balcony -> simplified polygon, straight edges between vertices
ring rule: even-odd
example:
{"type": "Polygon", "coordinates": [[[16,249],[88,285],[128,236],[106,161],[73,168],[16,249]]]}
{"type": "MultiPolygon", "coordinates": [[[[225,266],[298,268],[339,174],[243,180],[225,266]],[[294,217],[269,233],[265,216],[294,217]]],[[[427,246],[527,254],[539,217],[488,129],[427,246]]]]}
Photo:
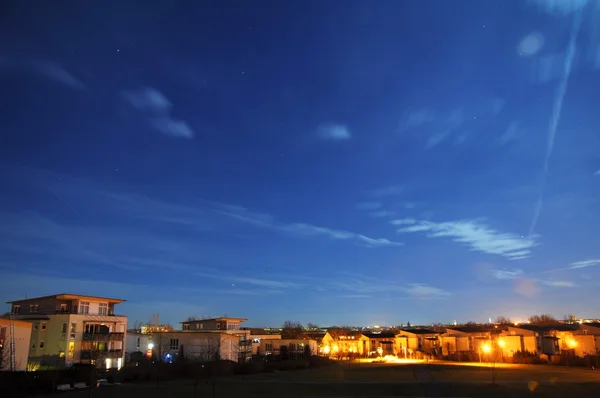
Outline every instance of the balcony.
{"type": "Polygon", "coordinates": [[[123,341],[125,334],[123,333],[114,332],[112,333],[83,333],[83,341],[95,341],[99,342],[116,341],[123,341]]]}

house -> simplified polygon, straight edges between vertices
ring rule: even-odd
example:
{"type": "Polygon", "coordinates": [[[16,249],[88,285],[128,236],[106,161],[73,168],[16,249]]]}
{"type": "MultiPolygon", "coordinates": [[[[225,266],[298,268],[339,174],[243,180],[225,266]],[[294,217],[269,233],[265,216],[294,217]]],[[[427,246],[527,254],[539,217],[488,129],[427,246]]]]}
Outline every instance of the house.
{"type": "Polygon", "coordinates": [[[507,357],[513,357],[518,352],[526,352],[534,354],[538,354],[542,353],[541,339],[539,341],[537,332],[533,330],[519,327],[507,326],[505,330],[502,331],[499,337],[498,344],[499,348],[502,350],[502,354],[507,357]]]}
{"type": "Polygon", "coordinates": [[[446,332],[440,335],[440,344],[443,355],[448,355],[456,353],[465,353],[467,352],[476,353],[484,351],[486,346],[490,346],[492,342],[502,330],[495,327],[467,326],[457,326],[459,327],[446,328],[446,332]]]}
{"type": "Polygon", "coordinates": [[[266,333],[264,329],[250,329],[250,339],[252,342],[252,355],[265,355],[265,348],[263,340],[269,340],[267,341],[276,340],[281,340],[281,334],[266,333]]]}
{"type": "Polygon", "coordinates": [[[13,318],[30,322],[32,326],[29,355],[29,361],[39,361],[40,365],[59,366],[70,366],[75,363],[89,363],[108,368],[121,368],[124,358],[124,348],[128,317],[115,314],[115,306],[125,301],[121,299],[63,293],[55,295],[10,301],[13,318]]]}
{"type": "MultiPolygon", "coordinates": [[[[564,352],[577,349],[578,345],[574,337],[575,333],[579,327],[578,325],[568,324],[544,325],[538,325],[524,324],[517,327],[520,329],[528,330],[534,333],[536,339],[537,353],[550,356],[555,355],[559,355],[564,352]]],[[[591,343],[588,342],[589,347],[578,347],[579,354],[585,349],[590,351],[593,346],[593,338],[591,343]]],[[[590,340],[584,338],[583,335],[579,338],[583,341],[590,340]]],[[[518,329],[516,327],[512,329],[518,329]]]]}
{"type": "Polygon", "coordinates": [[[226,333],[222,331],[178,331],[154,333],[152,336],[152,353],[157,356],[161,357],[164,362],[171,362],[183,359],[190,361],[204,361],[227,360],[238,362],[243,362],[251,357],[251,340],[248,339],[249,334],[240,334],[226,333]]]}
{"type": "Polygon", "coordinates": [[[280,356],[284,359],[299,359],[309,357],[316,354],[318,346],[316,341],[311,339],[261,339],[258,345],[257,351],[257,355],[271,355],[280,356]]]}
{"type": "Polygon", "coordinates": [[[0,318],[0,371],[27,371],[32,325],[30,322],[0,318]],[[11,335],[11,330],[14,330],[14,336],[11,335]],[[14,350],[11,348],[14,343],[14,350]]]}
{"type": "Polygon", "coordinates": [[[322,339],[321,345],[319,348],[319,353],[326,356],[343,357],[347,357],[352,355],[367,356],[370,348],[370,339],[362,334],[361,332],[340,330],[329,330],[322,339]]]}
{"type": "Polygon", "coordinates": [[[375,355],[382,356],[393,355],[397,355],[396,334],[390,331],[384,331],[380,332],[363,332],[362,335],[369,341],[368,348],[368,355],[375,355]]]}
{"type": "Polygon", "coordinates": [[[252,341],[250,337],[251,330],[241,328],[240,324],[247,320],[244,318],[221,317],[186,321],[182,322],[182,331],[152,332],[152,353],[169,362],[182,358],[193,361],[210,361],[218,359],[242,362],[250,358],[252,354],[252,341]]]}
{"type": "Polygon", "coordinates": [[[578,329],[574,333],[573,337],[576,342],[578,347],[582,347],[580,353],[584,355],[586,354],[597,355],[600,353],[600,323],[593,323],[581,323],[578,329]]]}
{"type": "Polygon", "coordinates": [[[395,334],[397,348],[398,352],[398,356],[407,358],[415,352],[420,351],[427,354],[435,355],[440,348],[440,344],[439,333],[429,329],[401,329],[395,334]]]}

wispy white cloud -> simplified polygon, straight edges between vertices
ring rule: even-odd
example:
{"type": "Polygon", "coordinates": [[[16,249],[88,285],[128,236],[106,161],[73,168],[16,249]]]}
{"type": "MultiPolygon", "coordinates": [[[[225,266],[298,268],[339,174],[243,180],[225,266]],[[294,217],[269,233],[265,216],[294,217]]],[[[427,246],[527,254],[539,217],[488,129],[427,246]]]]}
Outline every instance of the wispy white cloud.
{"type": "Polygon", "coordinates": [[[539,281],[544,285],[552,287],[566,287],[570,288],[578,286],[573,282],[569,281],[553,280],[541,280],[543,281],[539,281]]]}
{"type": "Polygon", "coordinates": [[[421,298],[438,298],[445,297],[450,295],[450,293],[438,288],[423,284],[410,284],[410,286],[406,288],[407,293],[413,296],[421,298]]]}
{"type": "Polygon", "coordinates": [[[175,137],[181,137],[190,139],[194,137],[194,133],[187,123],[184,121],[179,120],[175,120],[168,118],[159,118],[151,120],[151,124],[158,130],[164,134],[175,137]]]}
{"type": "Polygon", "coordinates": [[[235,288],[248,289],[256,288],[260,291],[279,293],[291,290],[297,290],[332,293],[341,298],[366,298],[384,295],[391,295],[395,297],[408,297],[418,299],[444,298],[450,295],[448,291],[423,283],[414,283],[400,284],[392,282],[379,280],[365,275],[355,275],[337,274],[333,277],[324,276],[318,277],[312,276],[281,274],[271,274],[267,277],[247,277],[234,274],[224,274],[216,270],[208,270],[204,272],[198,272],[194,275],[207,279],[225,282],[235,288]]]}
{"type": "Polygon", "coordinates": [[[368,194],[371,196],[379,198],[389,196],[399,195],[399,194],[403,193],[404,189],[402,186],[396,185],[389,185],[391,186],[387,186],[374,189],[369,191],[368,194]]]}
{"type": "Polygon", "coordinates": [[[384,238],[373,238],[360,234],[343,230],[340,230],[312,225],[303,223],[293,223],[295,224],[272,225],[278,229],[297,235],[312,236],[324,236],[334,240],[351,240],[362,246],[371,247],[403,246],[403,243],[394,241],[384,238]]]}
{"type": "MultiPolygon", "coordinates": [[[[562,64],[560,80],[556,89],[548,131],[545,154],[542,169],[542,181],[538,197],[534,205],[533,215],[529,231],[529,236],[533,235],[542,211],[544,196],[549,169],[549,164],[553,151],[556,135],[562,112],[562,107],[567,90],[576,54],[577,39],[580,31],[582,17],[581,13],[577,13],[572,24],[569,40],[562,64]]],[[[573,0],[570,2],[574,3],[578,0],[573,0]]]]}
{"type": "Polygon", "coordinates": [[[500,280],[526,280],[531,283],[535,283],[551,287],[574,287],[577,285],[572,281],[549,279],[543,279],[531,277],[526,274],[523,270],[517,269],[510,270],[496,269],[491,270],[493,277],[500,280]]]}
{"type": "Polygon", "coordinates": [[[361,210],[374,210],[380,208],[382,205],[382,203],[373,201],[374,202],[365,202],[359,203],[355,205],[355,208],[361,210]]]}
{"type": "Polygon", "coordinates": [[[500,232],[488,226],[477,220],[462,220],[436,223],[431,221],[407,219],[393,220],[391,224],[404,226],[396,231],[400,233],[426,233],[429,238],[452,238],[453,241],[461,243],[467,246],[472,250],[492,254],[499,255],[514,260],[528,258],[531,254],[531,250],[536,244],[534,237],[524,237],[510,233],[500,232]]]}
{"type": "Polygon", "coordinates": [[[324,140],[339,141],[347,140],[351,138],[351,134],[347,126],[340,124],[323,124],[317,127],[317,133],[318,137],[324,140]]]}
{"type": "Polygon", "coordinates": [[[600,266],[600,259],[587,259],[589,260],[584,260],[571,263],[568,268],[571,269],[578,269],[596,266],[600,266]]]}
{"type": "Polygon", "coordinates": [[[528,0],[532,3],[536,5],[545,11],[551,14],[560,15],[565,15],[570,14],[574,12],[579,11],[585,7],[589,2],[589,0],[528,0]]]}
{"type": "Polygon", "coordinates": [[[53,62],[45,61],[34,63],[34,67],[37,72],[49,78],[50,79],[63,84],[73,89],[77,90],[81,90],[85,89],[85,84],[68,72],[61,66],[53,62]]]}
{"type": "Polygon", "coordinates": [[[598,170],[593,174],[596,176],[600,176],[600,169],[598,170]]]}
{"type": "Polygon", "coordinates": [[[151,126],[163,134],[171,137],[192,139],[194,136],[194,131],[185,121],[175,119],[170,116],[173,105],[158,89],[148,87],[140,90],[128,91],[123,92],[123,98],[129,102],[132,106],[148,115],[148,120],[151,126]]]}
{"type": "Polygon", "coordinates": [[[508,143],[517,139],[520,132],[519,130],[519,126],[518,122],[514,121],[509,124],[509,125],[506,130],[502,135],[499,140],[500,144],[503,145],[508,143]]]}
{"type": "Polygon", "coordinates": [[[170,111],[172,107],[172,103],[159,91],[150,87],[148,87],[143,89],[135,91],[125,91],[123,94],[124,98],[131,103],[131,105],[141,111],[147,112],[166,113],[170,111]]]}
{"type": "Polygon", "coordinates": [[[492,270],[492,273],[495,278],[503,280],[508,280],[515,279],[521,277],[525,275],[523,271],[518,269],[510,270],[506,270],[494,269],[496,270],[492,270]]]}
{"type": "Polygon", "coordinates": [[[393,217],[397,214],[394,211],[382,210],[378,211],[372,212],[369,214],[373,217],[380,218],[393,217]]]}

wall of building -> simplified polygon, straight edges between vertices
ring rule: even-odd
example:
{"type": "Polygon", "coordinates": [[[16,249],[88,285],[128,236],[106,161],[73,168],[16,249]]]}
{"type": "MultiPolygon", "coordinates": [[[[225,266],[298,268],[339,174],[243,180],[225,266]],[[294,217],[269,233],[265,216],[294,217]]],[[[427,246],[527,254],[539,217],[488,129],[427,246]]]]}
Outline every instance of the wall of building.
{"type": "Polygon", "coordinates": [[[13,322],[14,332],[14,339],[12,338],[10,324],[10,319],[0,318],[0,336],[4,337],[0,359],[0,370],[11,370],[11,359],[10,355],[11,349],[11,342],[14,341],[15,347],[15,366],[17,371],[26,371],[29,358],[29,351],[31,335],[31,330],[32,326],[30,322],[14,320],[13,322]]]}
{"type": "MultiPolygon", "coordinates": [[[[170,354],[175,361],[180,355],[182,349],[185,359],[192,361],[211,361],[215,359],[217,353],[220,360],[228,360],[238,362],[241,350],[240,340],[240,336],[232,334],[216,332],[206,332],[183,331],[177,332],[160,333],[160,336],[153,336],[153,341],[156,350],[158,343],[157,339],[163,339],[162,345],[167,348],[163,355],[170,354]]],[[[251,353],[251,346],[248,344],[248,358],[251,353]]]]}

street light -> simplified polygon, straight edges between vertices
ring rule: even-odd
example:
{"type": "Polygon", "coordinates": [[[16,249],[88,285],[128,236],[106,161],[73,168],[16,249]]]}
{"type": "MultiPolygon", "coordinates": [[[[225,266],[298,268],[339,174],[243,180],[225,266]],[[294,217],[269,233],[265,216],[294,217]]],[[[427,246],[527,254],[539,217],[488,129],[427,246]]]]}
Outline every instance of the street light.
{"type": "Polygon", "coordinates": [[[498,345],[502,348],[506,347],[505,346],[505,344],[504,340],[500,339],[498,341],[498,345]]]}
{"type": "Polygon", "coordinates": [[[491,348],[489,344],[487,344],[487,343],[483,345],[482,348],[485,353],[489,353],[491,352],[491,348]]]}

